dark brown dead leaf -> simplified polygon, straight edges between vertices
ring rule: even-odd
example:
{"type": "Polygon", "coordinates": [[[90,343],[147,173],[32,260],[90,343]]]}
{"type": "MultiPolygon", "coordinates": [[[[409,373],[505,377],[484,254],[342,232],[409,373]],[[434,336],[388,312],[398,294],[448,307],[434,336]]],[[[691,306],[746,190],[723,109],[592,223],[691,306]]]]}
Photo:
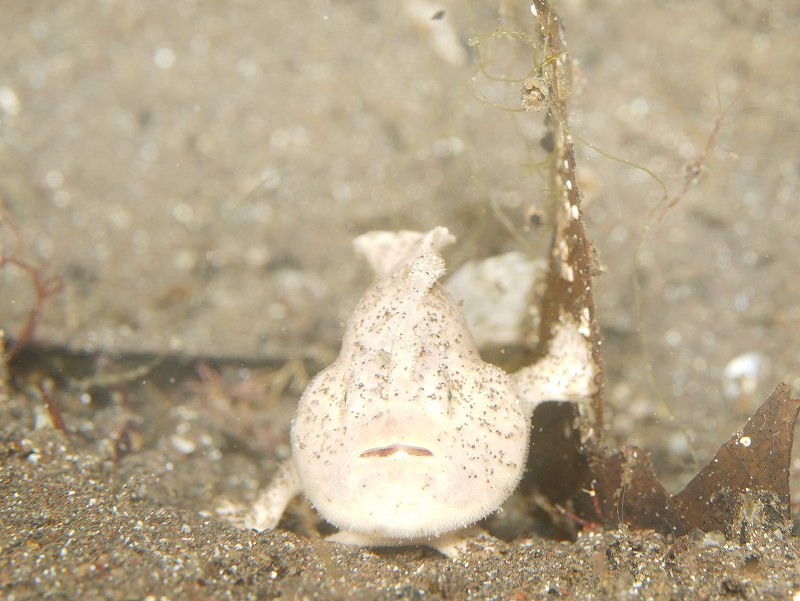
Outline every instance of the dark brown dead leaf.
{"type": "Polygon", "coordinates": [[[560,516],[549,508],[563,507],[582,515],[588,521],[597,522],[599,518],[593,512],[588,497],[583,491],[587,490],[592,477],[591,469],[588,459],[594,455],[580,442],[580,413],[576,405],[564,402],[545,402],[536,407],[533,418],[534,426],[531,433],[531,452],[528,458],[526,474],[520,487],[538,508],[534,515],[551,524],[553,536],[572,538],[576,536],[580,523],[565,516],[560,516]]]}
{"type": "Polygon", "coordinates": [[[679,493],[672,498],[671,505],[677,516],[690,527],[695,527],[705,531],[720,530],[729,537],[742,536],[745,529],[762,526],[771,530],[788,528],[790,523],[790,509],[789,472],[795,422],[800,408],[800,399],[791,399],[789,386],[781,383],[749,420],[742,431],[735,434],[722,446],[709,464],[679,493]]]}
{"type": "Polygon", "coordinates": [[[746,542],[758,531],[789,530],[791,525],[789,475],[795,421],[800,410],[800,399],[791,399],[789,386],[781,383],[748,421],[742,431],[736,433],[720,448],[715,456],[681,492],[670,498],[656,476],[649,458],[645,452],[635,447],[626,447],[611,456],[597,455],[591,459],[594,484],[600,509],[607,527],[624,523],[635,528],[648,528],[682,535],[695,528],[705,532],[719,531],[729,538],[746,542]]]}
{"type": "Polygon", "coordinates": [[[595,490],[601,511],[607,525],[618,525],[624,523],[635,528],[648,528],[663,532],[670,532],[676,527],[670,507],[670,496],[658,480],[648,454],[637,447],[626,446],[616,453],[596,462],[593,466],[595,477],[595,490]]]}

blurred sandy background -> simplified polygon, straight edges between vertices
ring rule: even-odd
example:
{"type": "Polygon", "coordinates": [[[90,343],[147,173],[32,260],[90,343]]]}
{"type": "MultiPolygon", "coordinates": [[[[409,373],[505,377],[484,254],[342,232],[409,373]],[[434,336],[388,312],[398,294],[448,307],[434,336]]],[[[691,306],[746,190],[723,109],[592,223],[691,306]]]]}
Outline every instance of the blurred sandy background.
{"type": "MultiPolygon", "coordinates": [[[[280,361],[297,356],[333,357],[344,322],[371,275],[349,248],[353,236],[372,229],[451,227],[461,242],[447,256],[450,266],[522,247],[501,222],[521,223],[531,203],[543,204],[545,177],[537,172],[544,115],[505,112],[519,102],[519,84],[493,81],[487,75],[523,79],[530,64],[523,45],[505,38],[479,38],[498,30],[531,27],[526,4],[411,0],[378,3],[311,0],[292,2],[112,1],[5,2],[0,13],[0,196],[21,230],[29,256],[65,278],[65,290],[49,304],[37,334],[39,341],[81,349],[280,361]],[[480,72],[472,39],[478,39],[488,72],[480,72]]],[[[677,421],[673,423],[650,386],[637,332],[632,287],[633,256],[648,213],[662,191],[645,173],[581,147],[578,161],[589,230],[608,272],[597,280],[596,299],[605,342],[610,428],[615,438],[652,449],[661,470],[691,474],[691,446],[704,459],[745,419],[780,379],[799,387],[800,277],[798,125],[800,121],[800,6],[794,1],[563,1],[558,4],[572,56],[579,61],[571,102],[573,130],[592,145],[656,172],[673,194],[681,188],[685,165],[702,155],[716,119],[725,111],[722,128],[705,156],[702,179],[647,237],[640,253],[645,335],[651,343],[654,380],[677,421]]],[[[12,334],[19,328],[31,300],[27,278],[9,268],[0,272],[0,321],[12,334]]],[[[528,233],[525,251],[541,255],[547,243],[546,226],[528,233]]],[[[4,249],[14,244],[7,228],[2,231],[4,249]]]]}

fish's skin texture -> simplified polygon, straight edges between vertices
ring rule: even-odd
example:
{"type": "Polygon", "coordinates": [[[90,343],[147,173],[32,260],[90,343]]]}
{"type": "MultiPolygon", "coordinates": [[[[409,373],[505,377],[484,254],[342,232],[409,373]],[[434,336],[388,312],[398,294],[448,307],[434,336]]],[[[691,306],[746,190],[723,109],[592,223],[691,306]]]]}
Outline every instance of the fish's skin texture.
{"type": "Polygon", "coordinates": [[[291,428],[291,458],[286,461],[252,513],[248,525],[259,529],[275,527],[291,497],[301,491],[326,520],[341,530],[330,540],[365,546],[425,544],[455,557],[468,541],[480,536],[473,524],[498,509],[516,487],[524,471],[533,407],[543,399],[530,385],[522,386],[500,368],[482,361],[456,303],[438,284],[447,269],[439,251],[455,239],[445,227],[438,227],[426,232],[370,232],[355,239],[354,248],[369,261],[377,277],[363,296],[348,323],[338,358],[313,378],[302,395],[291,428]],[[520,399],[518,388],[527,395],[520,399]]]}

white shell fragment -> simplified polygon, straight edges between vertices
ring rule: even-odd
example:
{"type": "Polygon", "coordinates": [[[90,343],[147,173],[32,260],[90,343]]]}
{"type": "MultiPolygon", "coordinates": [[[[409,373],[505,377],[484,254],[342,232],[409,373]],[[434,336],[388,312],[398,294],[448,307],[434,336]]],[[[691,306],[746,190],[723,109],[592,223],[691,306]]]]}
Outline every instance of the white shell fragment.
{"type": "Polygon", "coordinates": [[[430,45],[437,56],[442,60],[454,66],[463,66],[468,63],[469,57],[457,32],[447,17],[440,3],[427,0],[403,0],[401,3],[406,13],[417,27],[428,33],[430,45]]]}
{"type": "Polygon", "coordinates": [[[492,346],[498,347],[522,343],[530,320],[529,305],[534,283],[545,278],[547,265],[544,260],[533,260],[523,253],[515,251],[477,261],[469,261],[451,275],[444,286],[454,299],[458,302],[476,345],[482,349],[492,346]]]}
{"type": "Polygon", "coordinates": [[[733,400],[744,397],[749,397],[755,393],[758,383],[768,368],[768,360],[763,354],[756,352],[750,352],[739,355],[727,363],[723,371],[722,378],[722,388],[724,396],[729,400],[733,400]]]}

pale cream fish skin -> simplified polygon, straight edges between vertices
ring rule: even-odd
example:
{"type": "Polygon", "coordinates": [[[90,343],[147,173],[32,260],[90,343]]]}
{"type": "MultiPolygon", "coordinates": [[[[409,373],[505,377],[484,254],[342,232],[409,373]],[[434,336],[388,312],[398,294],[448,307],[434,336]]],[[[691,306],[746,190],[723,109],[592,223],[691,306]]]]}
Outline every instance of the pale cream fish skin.
{"type": "Polygon", "coordinates": [[[347,326],[338,358],[310,382],[299,402],[291,427],[291,458],[284,463],[244,524],[259,530],[276,527],[289,501],[301,491],[326,520],[341,530],[329,540],[367,546],[423,543],[453,557],[476,532],[472,525],[498,509],[516,487],[523,473],[534,406],[543,400],[587,397],[582,366],[568,363],[574,356],[585,366],[589,345],[576,326],[564,329],[553,355],[511,377],[499,368],[482,361],[457,305],[438,283],[446,268],[439,251],[455,239],[445,227],[437,227],[426,233],[408,231],[367,233],[355,239],[353,248],[371,264],[377,276],[357,306],[347,326]]]}

